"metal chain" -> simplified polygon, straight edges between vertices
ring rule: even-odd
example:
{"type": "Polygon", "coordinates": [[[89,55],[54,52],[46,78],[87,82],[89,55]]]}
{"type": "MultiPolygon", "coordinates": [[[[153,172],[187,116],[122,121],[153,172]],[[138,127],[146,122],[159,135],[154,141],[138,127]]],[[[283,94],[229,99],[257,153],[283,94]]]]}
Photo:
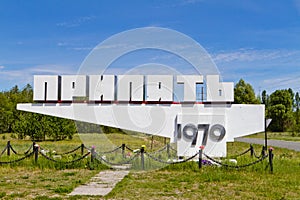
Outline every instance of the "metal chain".
{"type": "MultiPolygon", "coordinates": [[[[16,151],[10,144],[9,147],[12,151],[13,153],[17,155],[22,155],[16,151]]],[[[32,147],[32,145],[31,145],[28,150],[24,153],[24,155],[28,154],[32,147]]],[[[6,146],[6,148],[7,148],[7,147],[6,146]]],[[[1,155],[2,155],[2,154],[1,153],[1,155]]]]}
{"type": "Polygon", "coordinates": [[[134,150],[127,146],[125,146],[126,149],[132,152],[134,151],[134,150]]]}
{"type": "Polygon", "coordinates": [[[91,153],[89,152],[87,153],[81,157],[77,159],[70,161],[59,161],[52,158],[46,155],[40,151],[39,152],[40,154],[47,159],[54,162],[65,164],[70,164],[74,163],[83,159],[91,153]]]}
{"type": "Polygon", "coordinates": [[[35,152],[30,152],[32,153],[28,154],[21,158],[15,160],[9,161],[0,161],[0,164],[9,164],[19,162],[33,155],[34,153],[35,152]]]}
{"type": "Polygon", "coordinates": [[[117,147],[114,149],[110,151],[102,152],[97,152],[100,154],[107,154],[112,153],[120,149],[121,147],[122,149],[122,146],[118,146],[120,147],[117,147]]]}
{"type": "Polygon", "coordinates": [[[176,148],[175,150],[170,144],[169,147],[169,148],[174,151],[177,152],[176,148]]]}
{"type": "Polygon", "coordinates": [[[243,165],[230,165],[222,163],[214,159],[203,153],[204,156],[213,162],[214,162],[222,166],[232,168],[241,168],[248,167],[252,165],[254,165],[258,163],[263,161],[264,159],[268,157],[268,155],[266,155],[261,158],[260,159],[250,163],[243,165]]]}
{"type": "Polygon", "coordinates": [[[151,154],[157,154],[162,152],[167,149],[167,145],[165,145],[165,146],[158,150],[154,152],[151,152],[151,154]]]}
{"type": "Polygon", "coordinates": [[[29,151],[33,148],[33,144],[31,145],[30,146],[26,152],[24,153],[25,155],[29,153],[29,151]]]}
{"type": "Polygon", "coordinates": [[[79,146],[74,149],[70,151],[62,153],[54,153],[57,155],[66,155],[74,152],[81,148],[81,146],[79,146]]]}
{"type": "Polygon", "coordinates": [[[13,152],[13,154],[14,152],[17,156],[18,154],[13,148],[10,144],[9,147],[13,152]]]}
{"type": "Polygon", "coordinates": [[[138,153],[132,157],[128,160],[118,163],[113,163],[109,161],[106,160],[96,153],[97,158],[110,165],[119,165],[130,164],[131,162],[132,161],[140,155],[140,153],[138,153]]]}
{"type": "Polygon", "coordinates": [[[166,164],[177,164],[186,162],[196,157],[199,153],[197,153],[191,157],[188,158],[184,160],[175,162],[171,162],[165,161],[155,157],[150,154],[146,152],[145,153],[146,155],[152,159],[158,162],[166,164]]]}
{"type": "Polygon", "coordinates": [[[89,148],[84,145],[84,148],[89,151],[91,151],[91,148],[89,148]]]}
{"type": "Polygon", "coordinates": [[[262,157],[263,155],[262,154],[259,156],[258,157],[253,149],[253,155],[258,159],[262,157]]]}
{"type": "MultiPolygon", "coordinates": [[[[103,152],[99,152],[97,153],[106,154],[113,153],[114,152],[121,148],[122,148],[122,146],[118,146],[120,147],[117,147],[114,149],[110,151],[103,152]]],[[[87,148],[89,147],[84,146],[84,148],[90,151],[93,149],[91,148],[87,148]]]]}
{"type": "Polygon", "coordinates": [[[251,146],[250,148],[243,152],[239,154],[232,156],[227,157],[229,158],[236,158],[241,156],[244,155],[250,151],[251,151],[251,146]]]}
{"type": "Polygon", "coordinates": [[[4,154],[7,149],[7,146],[5,146],[5,147],[2,152],[1,151],[0,157],[4,154]]]}

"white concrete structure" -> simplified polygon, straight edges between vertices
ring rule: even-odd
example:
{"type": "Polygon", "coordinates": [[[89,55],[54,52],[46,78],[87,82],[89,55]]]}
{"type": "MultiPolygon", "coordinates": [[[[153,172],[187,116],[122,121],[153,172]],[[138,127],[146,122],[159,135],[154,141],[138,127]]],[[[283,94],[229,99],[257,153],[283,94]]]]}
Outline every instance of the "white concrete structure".
{"type": "Polygon", "coordinates": [[[58,76],[41,75],[37,76],[34,76],[34,86],[33,90],[35,91],[33,97],[34,101],[57,101],[59,98],[60,88],[60,77],[58,76]]]}
{"type": "Polygon", "coordinates": [[[144,99],[144,77],[140,75],[120,75],[119,77],[118,75],[117,88],[117,100],[120,101],[143,101],[144,99]]]}
{"type": "Polygon", "coordinates": [[[148,76],[147,77],[146,88],[148,89],[146,90],[147,96],[147,101],[163,101],[172,102],[173,100],[173,76],[167,75],[160,75],[156,76],[154,75],[150,75],[148,76]]]}
{"type": "Polygon", "coordinates": [[[184,101],[187,102],[195,102],[196,100],[196,93],[193,91],[196,91],[196,84],[203,84],[203,76],[199,75],[191,75],[187,76],[177,76],[177,83],[180,84],[184,84],[184,101]]]}
{"type": "Polygon", "coordinates": [[[234,138],[259,132],[264,130],[264,105],[241,105],[227,103],[233,101],[233,83],[220,83],[218,76],[213,75],[206,77],[207,98],[206,102],[195,102],[196,96],[196,83],[203,83],[203,76],[161,76],[124,75],[118,76],[109,75],[97,76],[95,75],[86,77],[86,85],[90,85],[84,92],[84,78],[74,79],[70,77],[58,76],[35,76],[34,95],[34,99],[38,103],[30,104],[18,104],[17,109],[25,111],[92,123],[151,134],[170,138],[172,142],[177,142],[178,156],[191,156],[198,152],[200,146],[205,146],[204,151],[208,155],[216,157],[221,157],[226,156],[226,142],[233,141],[234,138]],[[184,96],[184,103],[173,102],[173,80],[180,84],[184,84],[184,96]],[[68,100],[75,96],[87,94],[88,90],[88,101],[84,103],[71,103],[66,104],[62,101],[68,100]],[[53,90],[49,88],[45,91],[45,82],[47,81],[54,85],[53,90]],[[48,103],[49,97],[57,102],[48,103]],[[81,89],[79,93],[71,90],[81,89]],[[70,87],[70,82],[72,87],[75,81],[75,88],[70,87]],[[81,81],[82,87],[77,86],[81,81]],[[110,104],[102,101],[111,101],[110,104]],[[67,90],[67,94],[61,94],[67,90]],[[93,101],[100,101],[96,103],[93,101]]]}
{"type": "Polygon", "coordinates": [[[220,83],[219,80],[219,75],[207,75],[206,79],[207,89],[207,101],[210,102],[232,102],[234,101],[234,97],[233,88],[234,88],[233,83],[220,83]]]}
{"type": "Polygon", "coordinates": [[[73,98],[78,97],[86,97],[87,95],[87,89],[86,91],[87,85],[86,76],[80,75],[82,76],[70,75],[65,75],[61,77],[61,100],[64,101],[73,101],[73,98]]]}
{"type": "Polygon", "coordinates": [[[106,76],[100,75],[90,75],[89,78],[89,100],[92,101],[114,101],[115,97],[114,89],[115,81],[115,76],[113,75],[104,75],[106,76]]]}

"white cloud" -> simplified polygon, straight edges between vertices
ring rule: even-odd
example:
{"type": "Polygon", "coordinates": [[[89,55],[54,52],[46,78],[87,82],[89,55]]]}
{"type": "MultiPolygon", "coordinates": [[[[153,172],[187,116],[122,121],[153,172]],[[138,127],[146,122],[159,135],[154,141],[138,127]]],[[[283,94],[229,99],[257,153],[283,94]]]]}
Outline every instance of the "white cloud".
{"type": "Polygon", "coordinates": [[[263,82],[268,85],[272,87],[286,86],[297,85],[299,84],[300,80],[300,76],[294,76],[292,75],[288,77],[280,77],[269,79],[264,80],[263,82]]]}
{"type": "Polygon", "coordinates": [[[234,51],[215,53],[211,54],[213,59],[216,63],[229,62],[241,61],[242,62],[251,62],[255,61],[272,60],[286,58],[295,57],[300,58],[300,51],[298,50],[267,50],[269,49],[265,50],[245,49],[239,49],[235,51],[234,51]]]}
{"type": "Polygon", "coordinates": [[[50,75],[71,74],[75,74],[77,73],[77,69],[71,67],[73,66],[57,65],[38,65],[40,66],[35,66],[27,68],[18,69],[10,70],[8,69],[4,70],[0,70],[0,85],[4,85],[6,84],[11,85],[10,87],[13,85],[25,85],[28,83],[32,84],[33,80],[33,75],[40,75],[45,74],[50,75]]]}
{"type": "Polygon", "coordinates": [[[65,42],[58,42],[57,45],[58,46],[63,47],[61,46],[65,46],[69,45],[65,42]]]}
{"type": "Polygon", "coordinates": [[[58,42],[57,45],[58,47],[65,48],[70,50],[81,51],[87,50],[91,50],[94,48],[90,47],[79,47],[81,46],[77,47],[79,46],[76,47],[76,44],[74,44],[66,42],[58,42]]]}
{"type": "Polygon", "coordinates": [[[76,19],[70,21],[60,22],[55,25],[59,27],[64,27],[68,28],[77,27],[92,20],[96,18],[95,16],[83,16],[85,17],[80,17],[76,19]]]}
{"type": "Polygon", "coordinates": [[[43,74],[52,74],[56,75],[63,74],[76,74],[76,70],[78,69],[73,69],[69,66],[61,65],[38,65],[40,66],[35,66],[28,69],[28,71],[32,74],[42,73],[43,74]]]}
{"type": "Polygon", "coordinates": [[[69,48],[69,49],[77,51],[81,51],[90,50],[94,49],[91,47],[71,47],[73,48],[69,48]]]}
{"type": "Polygon", "coordinates": [[[256,92],[263,90],[267,90],[268,92],[272,92],[278,89],[282,89],[291,88],[296,91],[299,91],[300,87],[300,73],[299,69],[300,65],[300,50],[276,49],[236,49],[238,50],[224,51],[211,53],[213,59],[217,65],[225,79],[229,81],[237,81],[242,78],[250,83],[255,88],[256,92]]]}
{"type": "Polygon", "coordinates": [[[0,66],[0,69],[4,69],[6,67],[4,66],[0,66]]]}

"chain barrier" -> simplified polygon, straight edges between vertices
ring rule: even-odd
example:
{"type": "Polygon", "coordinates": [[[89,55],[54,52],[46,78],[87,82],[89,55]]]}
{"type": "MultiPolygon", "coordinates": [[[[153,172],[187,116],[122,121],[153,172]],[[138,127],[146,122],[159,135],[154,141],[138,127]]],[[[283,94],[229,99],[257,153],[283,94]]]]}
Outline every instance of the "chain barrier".
{"type": "MultiPolygon", "coordinates": [[[[65,164],[71,164],[79,161],[85,158],[90,154],[101,161],[105,162],[109,165],[125,165],[130,163],[141,155],[141,151],[139,148],[136,154],[127,160],[122,161],[118,163],[114,163],[107,160],[107,159],[103,158],[103,154],[107,154],[112,153],[122,148],[122,153],[126,149],[132,152],[136,151],[125,145],[124,144],[110,151],[102,152],[93,152],[93,148],[89,148],[82,144],[82,145],[70,151],[63,153],[56,153],[56,155],[64,155],[72,153],[76,151],[81,148],[86,148],[89,152],[79,158],[75,159],[71,161],[62,161],[56,160],[42,152],[40,150],[44,150],[41,146],[40,149],[38,152],[40,154],[45,158],[53,162],[65,164]]],[[[265,159],[271,155],[264,155],[263,153],[259,156],[257,156],[252,146],[250,148],[243,152],[239,154],[234,156],[230,156],[229,158],[236,158],[240,156],[244,155],[250,151],[252,156],[253,154],[258,160],[247,164],[241,165],[231,165],[225,164],[220,161],[214,159],[204,153],[202,153],[207,159],[215,163],[225,167],[232,168],[242,168],[251,166],[263,161],[265,159]]],[[[155,155],[162,152],[166,149],[176,151],[171,145],[166,145],[157,151],[149,153],[145,151],[142,152],[151,159],[164,164],[177,164],[186,162],[191,160],[195,158],[199,153],[199,152],[192,156],[186,159],[178,161],[166,161],[161,159],[154,156],[155,155]]],[[[29,148],[24,154],[25,156],[21,158],[15,160],[9,161],[0,161],[0,164],[6,164],[15,163],[23,160],[31,156],[36,152],[29,153],[33,146],[33,143],[29,148]]],[[[10,148],[15,155],[20,155],[13,148],[9,143],[1,152],[0,157],[10,148]]]]}
{"type": "Polygon", "coordinates": [[[28,154],[21,158],[15,160],[9,161],[0,161],[0,164],[9,164],[19,162],[33,155],[34,153],[35,152],[30,152],[32,153],[28,154]]]}
{"type": "MultiPolygon", "coordinates": [[[[122,146],[118,146],[120,147],[116,147],[115,149],[109,151],[103,152],[98,152],[101,154],[107,154],[112,153],[122,148],[122,146]]],[[[84,147],[85,149],[89,151],[93,150],[91,149],[93,148],[89,148],[85,146],[84,147]]]]}
{"type": "MultiPolygon", "coordinates": [[[[165,146],[158,150],[154,152],[151,152],[151,154],[155,154],[160,153],[167,149],[168,147],[168,145],[165,145],[165,146]]],[[[136,151],[135,150],[127,146],[125,146],[126,149],[132,152],[136,151]]],[[[170,146],[172,145],[169,145],[169,150],[178,151],[176,150],[175,149],[170,146]]],[[[141,150],[139,148],[136,150],[141,150]]]]}
{"type": "MultiPolygon", "coordinates": [[[[151,152],[151,155],[155,155],[160,153],[167,149],[167,146],[164,146],[164,147],[154,152],[151,152]]],[[[150,154],[150,153],[149,152],[149,154],[150,154]]]]}
{"type": "Polygon", "coordinates": [[[84,149],[89,150],[87,151],[91,151],[91,148],[89,148],[84,145],[84,149]]]}
{"type": "Polygon", "coordinates": [[[132,152],[134,151],[134,150],[127,146],[125,146],[126,149],[132,152]]]}
{"type": "Polygon", "coordinates": [[[204,153],[203,154],[204,156],[211,161],[225,167],[234,168],[238,168],[236,169],[241,168],[248,167],[252,165],[254,165],[258,163],[263,161],[264,159],[268,157],[268,155],[266,155],[260,158],[260,159],[250,163],[243,165],[231,165],[225,164],[210,157],[204,153]]]}
{"type": "Polygon", "coordinates": [[[91,153],[89,152],[77,159],[75,159],[71,161],[59,161],[52,158],[48,156],[40,151],[39,152],[42,156],[48,160],[52,161],[53,162],[65,164],[71,164],[79,161],[83,159],[89,155],[91,153]]]}
{"type": "Polygon", "coordinates": [[[131,162],[132,161],[137,158],[140,154],[141,153],[138,153],[133,156],[128,160],[121,162],[117,163],[113,163],[101,157],[99,154],[95,153],[96,157],[97,156],[96,158],[108,164],[113,166],[116,165],[121,165],[130,164],[131,162]]]}
{"type": "Polygon", "coordinates": [[[13,148],[10,144],[9,147],[12,151],[14,154],[19,155],[13,148]]]}
{"type": "Polygon", "coordinates": [[[180,161],[172,162],[165,161],[155,157],[150,154],[146,152],[144,153],[150,158],[158,162],[166,164],[177,164],[186,162],[190,160],[191,160],[196,157],[199,153],[197,153],[191,157],[188,158],[180,161]]]}
{"type": "Polygon", "coordinates": [[[33,150],[33,144],[31,145],[30,146],[26,152],[24,153],[25,155],[29,153],[32,148],[33,150]]]}
{"type": "Polygon", "coordinates": [[[230,156],[227,158],[237,158],[244,155],[250,151],[251,151],[252,147],[250,147],[250,148],[241,153],[236,155],[230,156]]]}
{"type": "Polygon", "coordinates": [[[169,145],[165,145],[165,146],[158,150],[154,152],[150,152],[153,154],[157,154],[162,152],[167,149],[167,146],[169,145]]]}
{"type": "Polygon", "coordinates": [[[0,157],[4,154],[7,149],[7,146],[5,146],[5,147],[2,152],[1,151],[0,157]]]}
{"type": "Polygon", "coordinates": [[[263,157],[263,154],[262,154],[258,156],[256,154],[253,148],[253,154],[257,159],[261,159],[259,158],[263,157]]]}
{"type": "Polygon", "coordinates": [[[74,149],[67,152],[61,153],[54,153],[57,155],[65,155],[70,154],[76,151],[82,147],[80,146],[79,146],[74,149]]]}
{"type": "Polygon", "coordinates": [[[118,146],[120,147],[116,147],[115,149],[109,151],[103,152],[99,152],[99,154],[107,154],[112,153],[122,148],[122,146],[118,146]]]}
{"type": "Polygon", "coordinates": [[[176,148],[175,150],[171,145],[169,145],[169,149],[174,151],[177,152],[176,148]]]}
{"type": "Polygon", "coordinates": [[[7,145],[5,150],[2,150],[4,151],[0,154],[2,155],[7,148],[9,148],[11,149],[14,154],[19,155],[24,155],[28,154],[30,150],[31,150],[33,145],[30,146],[26,152],[23,153],[25,154],[21,154],[16,151],[13,147],[14,146],[9,145],[8,147],[7,145]]]}

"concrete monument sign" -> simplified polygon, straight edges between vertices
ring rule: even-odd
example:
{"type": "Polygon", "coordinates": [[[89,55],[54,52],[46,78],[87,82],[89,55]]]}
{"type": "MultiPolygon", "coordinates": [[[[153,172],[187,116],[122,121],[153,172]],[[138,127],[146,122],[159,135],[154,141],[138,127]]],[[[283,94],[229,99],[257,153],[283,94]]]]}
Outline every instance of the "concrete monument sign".
{"type": "Polygon", "coordinates": [[[220,76],[216,71],[213,63],[201,47],[189,38],[177,32],[159,28],[148,28],[125,32],[112,37],[102,43],[91,52],[82,65],[77,75],[34,75],[34,104],[18,104],[17,108],[20,110],[103,125],[170,138],[171,142],[177,143],[178,156],[191,156],[198,152],[200,146],[204,147],[204,153],[210,156],[217,157],[226,156],[226,142],[232,141],[237,137],[243,136],[263,131],[265,126],[264,105],[247,105],[231,104],[234,100],[233,83],[220,81],[220,76]],[[92,69],[102,66],[106,67],[117,57],[134,50],[143,48],[156,48],[171,52],[184,58],[202,73],[189,75],[177,73],[163,74],[131,74],[115,75],[107,74],[101,69],[98,74],[92,69]],[[181,84],[182,101],[175,100],[175,92],[181,84]],[[169,44],[180,42],[180,48],[169,44]],[[201,97],[199,101],[199,84],[202,88],[201,97]],[[114,48],[107,54],[108,47],[114,48]],[[114,46],[110,43],[114,41],[114,46]],[[200,55],[195,57],[195,53],[200,55]]]}
{"type": "Polygon", "coordinates": [[[168,75],[121,75],[117,76],[111,75],[74,75],[56,76],[36,75],[34,79],[34,100],[38,103],[30,104],[19,104],[17,109],[27,111],[93,123],[156,135],[170,138],[172,142],[177,142],[178,156],[190,156],[196,153],[200,146],[205,146],[204,152],[212,156],[226,156],[226,142],[231,141],[236,137],[258,132],[264,130],[264,107],[260,105],[243,105],[233,104],[233,83],[219,82],[219,75],[206,75],[206,81],[207,97],[205,102],[196,102],[196,84],[203,83],[204,77],[200,75],[182,75],[175,77],[168,75]],[[177,84],[184,84],[184,102],[173,102],[173,81],[177,84]],[[86,100],[82,101],[76,100],[79,96],[86,100]],[[96,113],[96,120],[89,117],[96,113]],[[74,110],[81,114],[74,116],[74,110]]]}

